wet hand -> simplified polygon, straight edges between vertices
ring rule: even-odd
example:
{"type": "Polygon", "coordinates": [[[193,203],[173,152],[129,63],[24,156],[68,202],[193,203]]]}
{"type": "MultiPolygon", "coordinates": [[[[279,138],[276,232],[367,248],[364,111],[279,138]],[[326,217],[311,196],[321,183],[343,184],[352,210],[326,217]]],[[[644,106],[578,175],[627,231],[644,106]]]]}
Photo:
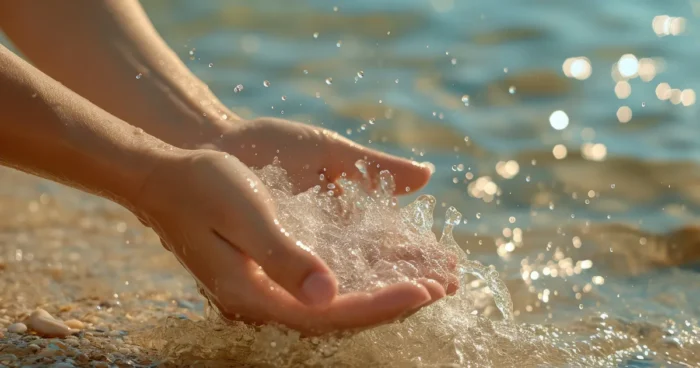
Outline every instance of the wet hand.
{"type": "Polygon", "coordinates": [[[366,161],[370,176],[375,177],[382,170],[389,170],[396,181],[396,195],[411,193],[423,187],[430,180],[431,173],[428,168],[415,162],[390,155],[359,145],[335,132],[309,125],[273,118],[263,118],[254,120],[238,122],[208,147],[232,154],[249,167],[261,168],[272,163],[276,156],[281,165],[287,172],[298,191],[304,191],[316,185],[334,182],[344,173],[351,179],[361,179],[360,173],[354,164],[359,160],[366,161]]]}
{"type": "MultiPolygon", "coordinates": [[[[320,334],[332,331],[365,328],[400,318],[445,295],[443,287],[430,280],[398,284],[370,293],[359,293],[337,296],[337,284],[331,272],[322,260],[310,253],[290,235],[286,234],[277,223],[274,205],[266,189],[245,163],[226,153],[207,150],[183,151],[180,156],[163,160],[149,177],[136,204],[136,214],[159,235],[163,243],[202,285],[212,301],[227,318],[259,323],[274,321],[308,334],[320,334]]],[[[296,135],[270,132],[261,136],[260,148],[266,144],[286,150],[292,146],[293,139],[279,141],[284,137],[298,139],[296,135]]],[[[322,167],[323,157],[313,158],[313,148],[302,152],[297,165],[302,172],[312,172],[322,167]],[[309,168],[302,163],[305,156],[308,160],[309,168]]],[[[389,162],[398,169],[411,170],[412,163],[389,157],[389,162]]],[[[309,130],[306,137],[331,142],[336,138],[309,130]]],[[[333,159],[349,162],[355,157],[348,153],[340,153],[348,156],[334,156],[333,159]]],[[[406,175],[404,181],[418,187],[423,183],[406,175]]],[[[349,149],[362,154],[361,148],[348,144],[349,149]]],[[[306,175],[299,175],[299,184],[305,183],[306,175]]],[[[334,173],[341,168],[327,167],[334,173]]],[[[255,155],[243,156],[251,160],[255,155]]]]}

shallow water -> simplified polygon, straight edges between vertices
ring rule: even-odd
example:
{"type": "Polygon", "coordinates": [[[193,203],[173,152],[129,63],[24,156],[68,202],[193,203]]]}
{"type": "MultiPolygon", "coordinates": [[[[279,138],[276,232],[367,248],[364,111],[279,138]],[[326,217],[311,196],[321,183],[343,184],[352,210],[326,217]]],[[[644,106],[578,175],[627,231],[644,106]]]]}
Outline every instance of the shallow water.
{"type": "MultiPolygon", "coordinates": [[[[183,59],[241,116],[278,116],[329,127],[370,146],[435,164],[437,171],[425,191],[438,197],[438,217],[451,205],[465,215],[455,234],[458,244],[483,263],[494,265],[510,289],[519,330],[501,352],[493,347],[498,334],[485,332],[474,345],[496,354],[466,357],[501,367],[517,362],[524,366],[700,366],[698,342],[700,231],[692,226],[700,201],[700,178],[696,104],[686,106],[656,97],[660,82],[681,90],[698,88],[697,1],[470,1],[436,0],[304,2],[267,1],[151,1],[144,4],[159,30],[183,59]],[[623,99],[614,92],[620,73],[610,73],[619,59],[627,53],[657,60],[655,76],[628,80],[632,95],[623,99]],[[685,17],[686,28],[681,34],[658,37],[651,23],[655,16],[685,17]],[[563,66],[570,57],[588,57],[593,73],[584,80],[566,77],[563,66]],[[553,129],[548,119],[555,110],[563,110],[571,122],[563,131],[553,129]],[[623,105],[631,108],[632,120],[622,124],[616,113],[623,105]],[[528,342],[523,331],[546,338],[536,344],[528,342]]],[[[123,302],[103,317],[120,328],[138,330],[167,315],[184,312],[193,320],[204,308],[193,283],[155,238],[127,213],[103,201],[3,169],[0,184],[1,259],[0,315],[14,318],[43,303],[56,306],[88,298],[123,302]]],[[[474,309],[481,316],[498,318],[498,313],[482,283],[473,283],[474,309]]],[[[380,345],[366,357],[382,362],[382,353],[401,351],[401,346],[380,345]]],[[[427,350],[421,364],[440,364],[440,359],[427,350]]],[[[373,338],[370,332],[349,343],[362,345],[373,338]]],[[[406,353],[421,348],[406,343],[406,353]]]]}

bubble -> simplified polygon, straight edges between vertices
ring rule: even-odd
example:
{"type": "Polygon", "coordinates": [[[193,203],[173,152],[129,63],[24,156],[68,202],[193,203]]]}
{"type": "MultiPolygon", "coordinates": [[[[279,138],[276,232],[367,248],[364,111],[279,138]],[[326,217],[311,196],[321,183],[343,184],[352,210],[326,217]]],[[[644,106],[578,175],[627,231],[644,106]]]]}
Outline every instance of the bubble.
{"type": "Polygon", "coordinates": [[[210,68],[211,68],[215,65],[213,63],[209,63],[208,66],[210,68]]]}
{"type": "Polygon", "coordinates": [[[238,84],[234,89],[234,93],[238,93],[244,90],[244,86],[242,84],[238,84]]]}
{"type": "Polygon", "coordinates": [[[463,95],[461,98],[462,103],[466,106],[469,106],[469,99],[470,99],[469,95],[463,95]]]}
{"type": "Polygon", "coordinates": [[[141,79],[142,75],[142,73],[138,73],[135,78],[137,79],[141,79]]]}
{"type": "Polygon", "coordinates": [[[508,90],[510,94],[515,94],[516,92],[516,87],[514,86],[510,86],[508,90]]]}
{"type": "Polygon", "coordinates": [[[263,86],[265,87],[269,87],[271,84],[268,80],[264,80],[263,82],[263,86]]]}
{"type": "Polygon", "coordinates": [[[332,83],[332,78],[328,77],[330,78],[327,78],[326,77],[325,82],[327,85],[331,85],[332,83]]]}
{"type": "Polygon", "coordinates": [[[288,100],[287,99],[287,98],[284,94],[282,97],[281,95],[281,100],[284,101],[288,100]]]}
{"type": "Polygon", "coordinates": [[[363,78],[364,76],[364,71],[361,70],[357,72],[357,77],[359,78],[363,78]]]}
{"type": "Polygon", "coordinates": [[[549,118],[550,125],[557,130],[562,130],[566,128],[569,124],[569,118],[567,114],[561,110],[557,110],[552,113],[549,118]]]}
{"type": "Polygon", "coordinates": [[[319,37],[319,33],[318,32],[314,32],[313,34],[313,38],[316,39],[319,37]]]}

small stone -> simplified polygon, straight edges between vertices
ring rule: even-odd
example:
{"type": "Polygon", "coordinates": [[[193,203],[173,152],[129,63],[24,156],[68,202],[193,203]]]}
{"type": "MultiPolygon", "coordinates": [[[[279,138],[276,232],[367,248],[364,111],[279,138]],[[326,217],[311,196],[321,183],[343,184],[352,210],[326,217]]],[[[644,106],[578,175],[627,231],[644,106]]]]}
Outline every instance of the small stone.
{"type": "Polygon", "coordinates": [[[58,351],[58,350],[53,349],[49,348],[45,348],[39,352],[39,355],[45,357],[51,357],[57,355],[58,351]]]}
{"type": "Polygon", "coordinates": [[[113,351],[117,350],[117,347],[113,344],[107,344],[105,347],[105,349],[109,351],[113,351]]]}
{"type": "Polygon", "coordinates": [[[83,330],[85,327],[84,323],[78,320],[74,319],[71,319],[64,322],[65,325],[72,329],[79,330],[83,330]]]}
{"type": "Polygon", "coordinates": [[[79,354],[76,358],[78,362],[84,363],[89,361],[89,357],[85,354],[79,354]]]}
{"type": "Polygon", "coordinates": [[[3,332],[1,330],[0,332],[0,339],[4,338],[5,337],[3,332]]]}
{"type": "Polygon", "coordinates": [[[53,365],[53,368],[72,368],[76,367],[72,364],[67,362],[60,362],[53,365]]]}
{"type": "Polygon", "coordinates": [[[29,324],[34,331],[38,334],[47,337],[64,337],[76,332],[78,332],[67,326],[61,321],[56,319],[43,309],[37,309],[29,316],[29,324]]]}
{"type": "Polygon", "coordinates": [[[39,345],[35,344],[29,344],[28,347],[32,352],[36,352],[40,350],[42,348],[39,345]]]}
{"type": "Polygon", "coordinates": [[[109,368],[109,364],[105,362],[93,362],[93,367],[96,368],[109,368]]]}
{"type": "Polygon", "coordinates": [[[28,326],[23,323],[15,323],[8,326],[7,330],[8,332],[22,334],[26,332],[28,328],[26,327],[28,326]]]}
{"type": "Polygon", "coordinates": [[[118,352],[124,355],[128,355],[131,354],[131,350],[127,348],[123,347],[118,349],[118,352]]]}
{"type": "Polygon", "coordinates": [[[14,362],[18,360],[17,356],[13,354],[3,354],[5,355],[0,355],[0,364],[3,364],[7,365],[14,362]]]}

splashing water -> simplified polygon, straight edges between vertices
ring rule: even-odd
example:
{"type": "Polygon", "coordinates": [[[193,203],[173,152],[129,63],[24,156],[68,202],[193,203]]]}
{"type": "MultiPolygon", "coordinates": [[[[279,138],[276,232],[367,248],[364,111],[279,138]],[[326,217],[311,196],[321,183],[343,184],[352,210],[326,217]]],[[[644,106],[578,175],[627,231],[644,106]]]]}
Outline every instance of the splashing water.
{"type": "Polygon", "coordinates": [[[366,163],[358,162],[357,166],[364,179],[358,182],[347,180],[344,175],[336,184],[319,185],[303,193],[295,194],[284,170],[275,163],[256,172],[277,203],[280,224],[328,264],[338,278],[340,294],[358,291],[370,291],[393,283],[413,280],[429,275],[445,285],[450,277],[459,277],[462,285],[456,295],[447,297],[404,320],[343,337],[301,338],[298,333],[276,326],[253,327],[239,322],[224,321],[213,307],[207,307],[207,319],[197,322],[172,318],[159,327],[136,336],[142,343],[160,350],[166,355],[179,361],[208,359],[240,364],[271,364],[277,366],[366,366],[370,365],[415,366],[464,365],[468,362],[471,366],[540,365],[546,362],[564,362],[568,353],[545,342],[533,332],[512,322],[512,303],[507,289],[496,271],[474,260],[470,260],[453,238],[452,230],[461,220],[461,215],[453,206],[448,209],[444,228],[439,242],[432,230],[435,198],[425,194],[401,209],[393,196],[395,185],[392,175],[387,171],[380,172],[373,184],[366,163]],[[493,295],[494,301],[504,319],[496,321],[478,315],[474,303],[476,291],[466,282],[469,274],[484,280],[493,295]]]}

